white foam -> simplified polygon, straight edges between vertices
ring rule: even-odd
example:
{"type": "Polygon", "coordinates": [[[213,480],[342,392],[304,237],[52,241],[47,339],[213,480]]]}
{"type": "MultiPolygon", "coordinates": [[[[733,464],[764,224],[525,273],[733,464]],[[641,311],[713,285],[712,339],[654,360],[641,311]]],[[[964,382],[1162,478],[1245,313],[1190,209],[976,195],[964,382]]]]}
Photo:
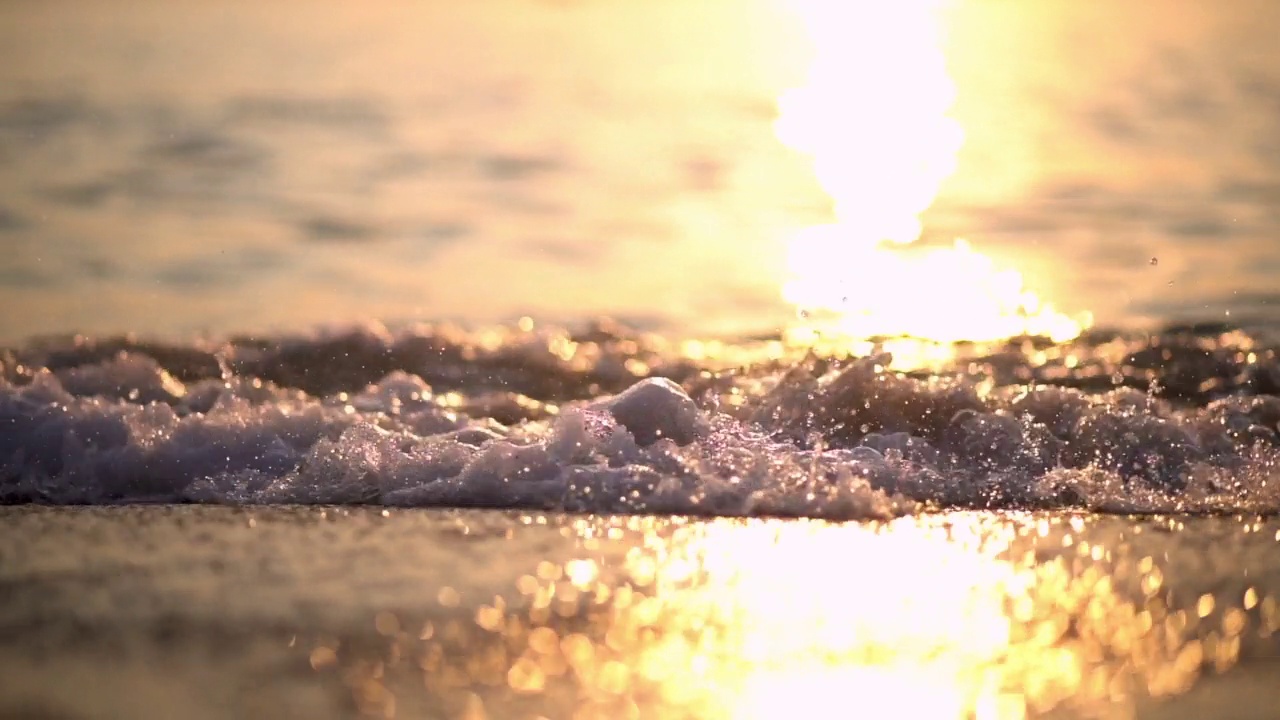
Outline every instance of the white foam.
{"type": "MultiPolygon", "coordinates": [[[[919,503],[993,507],[1072,506],[1128,511],[1256,509],[1280,508],[1273,472],[1280,399],[1268,396],[1224,398],[1202,407],[1178,406],[1130,389],[1094,394],[1066,388],[1026,386],[988,392],[978,383],[941,375],[918,380],[888,371],[884,355],[833,366],[801,365],[743,373],[733,382],[738,401],[722,404],[714,391],[692,398],[681,384],[659,377],[639,379],[612,396],[532,399],[519,390],[571,386],[563,367],[549,361],[530,369],[502,359],[500,383],[440,393],[418,374],[397,367],[360,390],[314,395],[245,373],[180,380],[156,360],[136,350],[103,358],[87,355],[54,371],[33,364],[27,375],[0,381],[0,499],[11,502],[99,503],[147,501],[245,503],[368,503],[738,515],[775,514],[847,518],[878,517],[915,510],[919,503]]],[[[411,342],[404,337],[374,335],[343,345],[374,357],[411,342]]],[[[426,371],[447,379],[474,377],[463,352],[457,366],[429,366],[426,371]]],[[[305,352],[332,347],[333,337],[291,340],[288,352],[305,352]]],[[[334,371],[295,360],[295,375],[334,371]]],[[[273,355],[263,350],[253,366],[244,350],[239,362],[262,369],[273,355]]],[[[532,353],[524,341],[507,346],[512,353],[532,353]]],[[[599,361],[618,364],[618,356],[598,351],[599,361]]]]}

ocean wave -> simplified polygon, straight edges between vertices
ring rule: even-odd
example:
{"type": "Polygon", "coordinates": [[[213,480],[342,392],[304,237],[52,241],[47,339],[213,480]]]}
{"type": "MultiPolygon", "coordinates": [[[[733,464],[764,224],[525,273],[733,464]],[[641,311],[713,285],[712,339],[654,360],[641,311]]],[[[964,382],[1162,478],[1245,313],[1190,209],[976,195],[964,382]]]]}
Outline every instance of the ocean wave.
{"type": "Polygon", "coordinates": [[[841,519],[888,517],[940,507],[1077,508],[1109,512],[1269,512],[1280,509],[1280,369],[1275,352],[1242,332],[1221,328],[1183,328],[1153,335],[1093,334],[1062,346],[1027,337],[991,347],[957,346],[954,359],[929,371],[897,372],[887,352],[857,358],[787,347],[777,338],[746,339],[690,354],[682,344],[601,322],[577,333],[561,328],[468,330],[421,325],[393,332],[375,325],[296,336],[171,344],[116,337],[38,340],[0,354],[0,502],[87,503],[157,502],[322,504],[348,503],[740,516],[775,515],[841,519]]]}

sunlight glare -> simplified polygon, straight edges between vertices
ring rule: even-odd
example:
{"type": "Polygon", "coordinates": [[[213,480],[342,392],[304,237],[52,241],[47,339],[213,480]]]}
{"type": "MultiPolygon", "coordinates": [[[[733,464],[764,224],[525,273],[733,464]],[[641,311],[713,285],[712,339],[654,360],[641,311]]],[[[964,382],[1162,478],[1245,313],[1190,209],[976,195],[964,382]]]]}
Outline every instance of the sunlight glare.
{"type": "Polygon", "coordinates": [[[957,524],[947,529],[905,520],[880,527],[827,525],[822,523],[721,525],[703,527],[668,548],[677,551],[658,566],[657,597],[681,596],[683,609],[715,607],[721,627],[716,645],[701,644],[715,672],[701,681],[719,688],[721,708],[728,717],[772,720],[798,712],[811,717],[845,717],[853,706],[871,715],[902,714],[914,717],[965,718],[973,708],[992,703],[1003,679],[997,667],[1010,652],[1011,620],[1005,609],[1010,597],[1023,593],[1031,580],[1024,570],[998,558],[1007,541],[989,528],[957,524]],[[672,568],[698,567],[697,591],[687,588],[688,571],[668,572],[672,568]],[[844,557],[838,572],[827,566],[837,548],[844,557]]]}
{"type": "Polygon", "coordinates": [[[812,325],[830,321],[829,331],[850,337],[911,336],[943,342],[996,340],[1018,335],[1044,335],[1061,342],[1077,336],[1092,320],[1087,316],[1067,317],[1026,287],[1019,272],[1001,267],[960,239],[952,247],[893,248],[912,244],[922,235],[921,215],[932,203],[942,182],[955,171],[964,131],[947,113],[956,96],[941,46],[939,13],[945,0],[905,0],[895,3],[833,3],[820,0],[794,0],[792,6],[807,28],[813,56],[806,84],[781,95],[775,131],[781,141],[812,158],[814,174],[832,200],[835,223],[801,229],[788,243],[789,280],[783,287],[783,299],[812,315],[812,325]]]}

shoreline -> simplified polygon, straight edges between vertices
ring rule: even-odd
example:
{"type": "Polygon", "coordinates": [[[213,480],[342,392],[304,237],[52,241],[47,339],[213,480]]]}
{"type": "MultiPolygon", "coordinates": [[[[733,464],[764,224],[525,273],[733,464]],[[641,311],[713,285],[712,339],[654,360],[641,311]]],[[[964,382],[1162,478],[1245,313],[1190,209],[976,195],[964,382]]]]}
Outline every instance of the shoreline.
{"type": "Polygon", "coordinates": [[[1280,616],[1263,616],[1280,596],[1277,520],[1139,519],[1069,513],[1008,514],[967,512],[867,523],[593,516],[470,510],[155,505],[69,508],[0,507],[5,539],[0,579],[11,599],[0,612],[0,625],[11,641],[0,654],[0,679],[1,711],[37,710],[74,717],[166,717],[178,709],[193,717],[294,717],[302,705],[315,717],[355,717],[391,706],[397,717],[457,717],[479,706],[492,718],[638,709],[641,717],[730,717],[744,677],[798,712],[824,693],[846,694],[862,677],[911,682],[936,701],[947,682],[966,691],[950,701],[958,712],[983,698],[964,670],[969,664],[1001,679],[1004,697],[1021,693],[1031,716],[1082,717],[1113,699],[1080,682],[1098,672],[1130,686],[1120,704],[1143,718],[1189,718],[1190,708],[1243,686],[1219,717],[1260,717],[1274,707],[1280,616]],[[1158,597],[1166,616],[1187,618],[1170,650],[1163,635],[1134,634],[1158,597]],[[630,671],[623,691],[573,661],[589,645],[597,661],[630,671]],[[705,683],[686,687],[650,664],[659,656],[672,668],[709,662],[705,683]],[[70,700],[62,681],[91,668],[101,684],[70,700]],[[1049,656],[1073,657],[1080,668],[1043,685],[1049,656]],[[1205,667],[1192,677],[1176,670],[1194,647],[1205,667]],[[1206,654],[1206,644],[1234,639],[1236,656],[1206,654]],[[1036,636],[1050,627],[1076,627],[1045,646],[1036,636]],[[1144,700],[1147,686],[1192,701],[1144,700]],[[1011,634],[972,634],[993,622],[1011,634]],[[1087,637],[1103,643],[1102,657],[1089,655],[1087,637]],[[770,650],[760,657],[743,650],[761,643],[770,650]],[[1111,619],[1089,619],[1098,602],[1111,619]],[[539,655],[553,636],[561,650],[539,655]],[[809,678],[796,687],[788,666],[809,678]]]}

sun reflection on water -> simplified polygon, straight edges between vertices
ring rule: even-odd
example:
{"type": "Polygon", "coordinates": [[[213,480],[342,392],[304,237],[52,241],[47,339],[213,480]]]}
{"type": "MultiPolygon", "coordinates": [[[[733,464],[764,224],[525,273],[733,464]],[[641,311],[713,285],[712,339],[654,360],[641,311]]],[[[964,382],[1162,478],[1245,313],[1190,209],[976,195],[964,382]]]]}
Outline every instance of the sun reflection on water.
{"type": "Polygon", "coordinates": [[[944,0],[907,0],[895,3],[833,3],[820,0],[795,0],[791,5],[807,28],[813,55],[806,84],[780,96],[776,134],[785,144],[812,157],[814,173],[832,200],[835,223],[800,229],[788,244],[789,281],[783,286],[783,298],[810,314],[800,331],[815,328],[853,338],[904,335],[942,342],[994,340],[1019,335],[1043,335],[1062,342],[1076,336],[1092,322],[1090,315],[1067,316],[1026,286],[1018,270],[1002,268],[962,239],[947,247],[910,247],[922,234],[921,215],[932,203],[943,180],[955,171],[964,132],[947,113],[957,91],[948,74],[940,36],[944,0]]]}
{"type": "Polygon", "coordinates": [[[1128,718],[1149,701],[1185,694],[1204,674],[1223,673],[1248,657],[1264,654],[1280,628],[1280,606],[1264,588],[1204,580],[1218,590],[1186,592],[1186,568],[1201,566],[1204,555],[1158,560],[1177,519],[1130,520],[1060,515],[952,513],[873,523],[620,517],[528,518],[530,534],[509,533],[513,556],[542,559],[522,569],[509,591],[433,588],[436,611],[414,618],[379,612],[371,626],[391,644],[372,657],[328,639],[306,650],[317,673],[339,670],[358,706],[379,717],[518,717],[742,719],[775,720],[791,717],[913,717],[1000,720],[1045,716],[1128,718]],[[569,555],[548,555],[548,535],[577,543],[569,555]]]}
{"type": "Polygon", "coordinates": [[[1245,624],[1224,619],[1220,629],[1197,623],[1193,613],[1166,605],[1163,572],[1151,557],[1130,557],[1128,547],[1088,543],[1085,522],[1079,517],[1063,522],[963,514],[936,519],[906,518],[888,523],[838,525],[820,522],[733,521],[690,525],[667,537],[652,536],[628,555],[628,574],[643,588],[611,622],[615,628],[635,623],[634,642],[604,642],[637,672],[636,683],[656,682],[660,697],[701,718],[845,717],[855,707],[861,715],[999,720],[1037,715],[1069,703],[1075,711],[1121,718],[1137,693],[1164,696],[1185,692],[1208,662],[1235,663],[1245,624]],[[1062,549],[1058,558],[1043,557],[1045,544],[1062,549]]]}
{"type": "Polygon", "coordinates": [[[869,527],[802,526],[711,528],[689,544],[689,551],[699,555],[708,579],[702,590],[719,596],[717,602],[736,608],[734,650],[724,654],[743,664],[726,679],[737,698],[727,716],[738,718],[780,718],[802,706],[807,710],[847,708],[852,703],[866,710],[920,717],[960,717],[975,704],[974,688],[987,695],[982,674],[1007,650],[1011,624],[1003,609],[1004,594],[1022,580],[1012,567],[995,559],[991,541],[970,544],[963,536],[947,541],[945,531],[907,524],[885,534],[869,527]],[[821,572],[814,565],[829,560],[833,552],[848,553],[839,571],[821,572]]]}

